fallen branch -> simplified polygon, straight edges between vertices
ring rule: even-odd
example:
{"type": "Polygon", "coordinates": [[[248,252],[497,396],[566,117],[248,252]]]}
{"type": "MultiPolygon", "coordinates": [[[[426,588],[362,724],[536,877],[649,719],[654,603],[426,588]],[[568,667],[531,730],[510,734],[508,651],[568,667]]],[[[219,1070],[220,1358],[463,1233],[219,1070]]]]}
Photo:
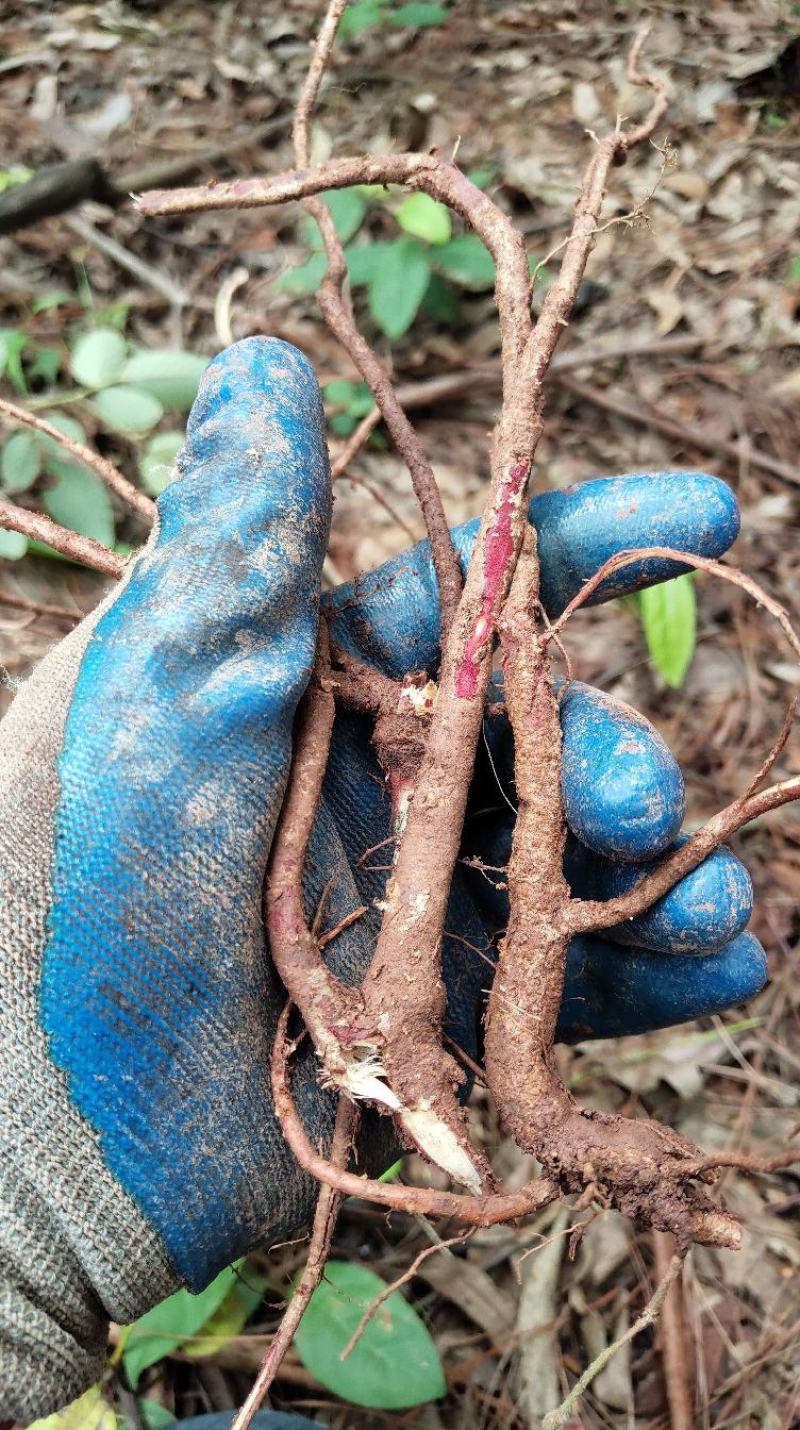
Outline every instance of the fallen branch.
{"type": "Polygon", "coordinates": [[[243,135],[235,135],[223,146],[218,146],[123,172],[119,177],[109,173],[105,164],[96,157],[83,157],[42,167],[26,182],[10,186],[0,196],[0,235],[7,234],[68,210],[89,200],[115,208],[129,202],[132,192],[181,180],[200,170],[216,165],[247,145],[259,143],[288,129],[289,121],[287,115],[279,115],[243,135]]]}
{"type": "Polygon", "coordinates": [[[604,1350],[583,1373],[561,1405],[554,1411],[546,1415],[542,1423],[542,1430],[558,1430],[569,1423],[574,1408],[585,1391],[595,1378],[623,1347],[656,1322],[672,1285],[682,1268],[684,1256],[676,1255],[671,1258],[667,1271],[644,1310],[626,1332],[604,1350]]]}

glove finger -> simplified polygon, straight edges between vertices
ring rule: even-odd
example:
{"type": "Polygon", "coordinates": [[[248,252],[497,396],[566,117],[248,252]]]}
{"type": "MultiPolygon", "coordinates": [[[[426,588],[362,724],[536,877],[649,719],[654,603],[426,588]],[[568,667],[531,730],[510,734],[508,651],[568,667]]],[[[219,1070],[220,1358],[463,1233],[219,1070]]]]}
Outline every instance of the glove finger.
{"type": "MultiPolygon", "coordinates": [[[[652,724],[630,706],[582,682],[572,681],[560,703],[563,738],[562,788],[566,818],[570,830],[585,846],[601,854],[628,861],[641,861],[659,855],[678,835],[686,808],[683,776],[675,758],[652,724]]],[[[485,758],[477,772],[473,806],[492,801],[500,811],[516,801],[513,790],[513,743],[508,718],[502,715],[485,721],[485,758]]],[[[487,861],[498,864],[504,862],[500,857],[487,861]]]]}
{"type": "Polygon", "coordinates": [[[764,949],[752,934],[744,932],[715,953],[689,957],[626,950],[595,936],[575,938],[569,948],[565,991],[556,1034],[559,1041],[576,1042],[589,1038],[608,1038],[637,1034],[717,1013],[751,999],[764,985],[768,976],[764,949]]]}
{"type": "MultiPolygon", "coordinates": [[[[739,531],[739,512],[734,494],[721,479],[699,472],[674,472],[613,477],[588,481],[565,491],[547,491],[531,500],[530,516],[539,536],[542,595],[548,614],[556,616],[606,559],[617,552],[660,544],[715,558],[726,552],[739,531]]],[[[438,664],[440,632],[435,578],[427,541],[323,597],[324,605],[332,620],[333,637],[343,647],[397,678],[417,668],[435,669],[438,664]]],[[[678,563],[663,560],[637,562],[603,583],[592,599],[592,603],[665,580],[685,569],[678,563]]],[[[464,570],[469,560],[480,523],[474,521],[454,529],[453,536],[464,570]]]]}
{"type": "MultiPolygon", "coordinates": [[[[718,478],[697,472],[685,471],[591,480],[567,489],[546,491],[537,498],[536,520],[542,573],[541,598],[550,616],[559,613],[606,560],[622,550],[660,545],[712,557],[722,555],[738,537],[740,521],[737,499],[728,485],[718,478]]],[[[680,563],[658,559],[633,564],[605,580],[586,604],[594,604],[669,579],[688,569],[680,563]]]]}
{"type": "MultiPolygon", "coordinates": [[[[705,954],[717,951],[744,931],[753,912],[753,885],[746,868],[727,848],[719,848],[644,913],[608,930],[605,936],[613,942],[636,948],[671,954],[705,954]]],[[[622,864],[602,859],[574,846],[569,863],[573,891],[578,897],[604,900],[627,892],[656,863],[622,864]]],[[[674,848],[684,845],[689,837],[684,835],[674,842],[674,848]]]]}
{"type": "Polygon", "coordinates": [[[98,618],[69,688],[69,668],[59,697],[69,704],[53,790],[54,849],[45,850],[53,900],[41,978],[40,1013],[54,1062],[66,1073],[72,1100],[98,1135],[106,1165],[159,1233],[173,1265],[196,1288],[266,1231],[269,1217],[290,1222],[307,1202],[270,1120],[269,1024],[279,996],[268,970],[260,914],[264,870],[290,764],[292,720],[308,678],[316,635],[321,566],[328,532],[330,493],[321,401],[313,369],[288,343],[251,338],[220,355],[208,368],[189,422],[177,480],[159,498],[160,528],[98,618]],[[265,1171],[271,1158],[276,1171],[272,1189],[265,1171]]]}

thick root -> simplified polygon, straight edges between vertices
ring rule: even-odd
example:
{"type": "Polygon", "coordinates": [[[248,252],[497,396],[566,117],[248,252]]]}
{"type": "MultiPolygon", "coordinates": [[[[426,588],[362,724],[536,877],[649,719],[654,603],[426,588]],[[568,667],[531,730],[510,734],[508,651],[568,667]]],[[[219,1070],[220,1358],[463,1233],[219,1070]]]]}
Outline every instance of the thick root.
{"type": "Polygon", "coordinates": [[[552,1085],[547,1095],[526,1108],[527,1099],[507,1098],[500,1114],[519,1145],[539,1159],[546,1173],[569,1195],[593,1193],[598,1200],[651,1227],[674,1233],[680,1249],[694,1242],[737,1249],[741,1243],[741,1231],[733,1216],[715,1206],[706,1190],[688,1169],[697,1162],[698,1152],[693,1144],[676,1132],[651,1119],[636,1120],[580,1109],[551,1073],[552,1085]],[[681,1162],[686,1163],[687,1177],[680,1178],[681,1162]]]}

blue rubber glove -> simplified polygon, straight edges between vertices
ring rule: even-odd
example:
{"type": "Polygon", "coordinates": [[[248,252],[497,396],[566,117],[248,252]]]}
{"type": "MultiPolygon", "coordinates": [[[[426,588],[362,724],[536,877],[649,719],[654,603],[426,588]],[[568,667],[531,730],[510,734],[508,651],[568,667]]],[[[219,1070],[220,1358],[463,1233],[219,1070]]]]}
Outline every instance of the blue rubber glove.
{"type": "MultiPolygon", "coordinates": [[[[197,1291],[234,1257],[288,1235],[307,1222],[315,1189],[299,1172],[274,1119],[268,1077],[269,1049],[282,997],[263,942],[261,895],[266,861],[288,774],[293,722],[313,658],[331,503],[322,408],[312,367],[293,347],[276,341],[250,339],[221,354],[209,367],[189,422],[176,480],[159,499],[159,525],[151,541],[101,607],[49,655],[14,701],[0,734],[0,1417],[43,1415],[81,1393],[102,1368],[106,1320],[129,1321],[184,1282],[197,1291]]],[[[755,992],[765,977],[763,953],[743,928],[750,906],[746,876],[737,874],[739,894],[710,867],[718,920],[698,915],[689,880],[640,928],[647,955],[619,942],[585,940],[573,949],[563,1033],[636,1030],[722,1008],[755,992]]],[[[564,702],[566,804],[586,878],[617,878],[607,858],[650,859],[678,835],[684,792],[677,766],[654,731],[634,713],[576,686],[564,702]]],[[[659,541],[713,556],[722,553],[736,536],[738,519],[731,492],[715,478],[685,473],[586,483],[574,493],[548,493],[533,502],[551,614],[612,550],[659,541]]],[[[364,902],[369,912],[329,945],[330,960],[342,977],[359,978],[370,959],[385,873],[362,855],[388,835],[388,803],[361,719],[344,713],[337,720],[333,755],[311,846],[305,889],[309,916],[323,904],[323,928],[364,902]]],[[[397,673],[437,659],[437,616],[429,554],[424,545],[326,599],[336,639],[397,673]]],[[[477,1052],[486,964],[497,917],[473,871],[460,869],[454,882],[444,951],[449,1031],[467,1051],[477,1052]]],[[[310,1130],[324,1142],[330,1132],[333,1101],[318,1088],[312,1049],[298,1058],[298,1104],[310,1130]]],[[[620,574],[614,591],[672,574],[664,563],[620,574]]],[[[487,846],[508,836],[507,820],[484,831],[487,846]]],[[[475,523],[456,533],[465,557],[474,541],[475,523]]]]}

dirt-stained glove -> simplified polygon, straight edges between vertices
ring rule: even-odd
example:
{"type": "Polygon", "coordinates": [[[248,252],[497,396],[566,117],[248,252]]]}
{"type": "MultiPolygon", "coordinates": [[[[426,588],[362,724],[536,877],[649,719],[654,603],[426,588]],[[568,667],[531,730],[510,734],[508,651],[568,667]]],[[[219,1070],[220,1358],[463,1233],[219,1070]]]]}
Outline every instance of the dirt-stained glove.
{"type": "MultiPolygon", "coordinates": [[[[269,1085],[269,1051],[282,994],[268,959],[260,915],[263,876],[289,770],[293,722],[313,661],[331,498],[321,399],[311,364],[286,342],[248,338],[213,360],[192,412],[175,482],[162,493],[154,536],[101,606],[47,657],[17,696],[0,730],[0,1419],[46,1414],[80,1394],[102,1370],[107,1320],[130,1321],[183,1283],[197,1291],[234,1257],[292,1233],[308,1220],[315,1189],[300,1173],[275,1121],[269,1085]]],[[[635,927],[638,944],[584,939],[574,950],[562,1029],[567,1036],[636,1030],[718,1009],[752,994],[765,979],[763,953],[743,928],[749,913],[749,882],[740,867],[717,856],[635,927]]],[[[575,687],[564,702],[566,812],[580,849],[594,851],[575,876],[608,882],[626,875],[607,858],[639,861],[655,856],[678,835],[684,787],[675,762],[646,721],[584,687],[575,687]]],[[[611,551],[657,541],[716,557],[735,539],[739,521],[731,492],[715,478],[685,473],[601,481],[534,499],[546,597],[552,614],[611,551]]],[[[337,721],[334,751],[308,860],[306,904],[329,928],[361,903],[370,910],[328,947],[340,974],[356,979],[370,960],[385,874],[360,857],[389,833],[389,810],[363,721],[345,713],[337,721]]],[[[437,661],[437,616],[429,556],[425,545],[326,599],[336,639],[397,673],[437,661]]],[[[466,1050],[477,1051],[489,936],[503,912],[460,872],[454,884],[445,953],[449,1030],[466,1050]]],[[[329,1134],[333,1101],[317,1085],[312,1050],[297,1059],[298,1105],[315,1137],[329,1134]]],[[[665,578],[671,568],[654,565],[620,574],[614,591],[665,578]]],[[[509,769],[500,726],[491,735],[502,780],[509,769]]],[[[500,817],[484,836],[501,844],[509,830],[500,817]]],[[[456,533],[465,556],[474,541],[475,523],[456,533]]]]}

